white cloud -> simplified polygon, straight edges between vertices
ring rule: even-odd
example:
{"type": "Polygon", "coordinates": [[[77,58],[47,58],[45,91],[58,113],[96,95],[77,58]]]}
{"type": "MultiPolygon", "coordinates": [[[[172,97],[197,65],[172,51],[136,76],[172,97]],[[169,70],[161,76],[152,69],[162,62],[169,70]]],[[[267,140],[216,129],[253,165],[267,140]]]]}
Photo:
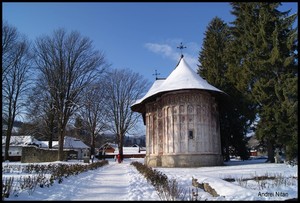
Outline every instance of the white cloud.
{"type": "MultiPolygon", "coordinates": [[[[177,47],[179,45],[178,40],[168,40],[167,43],[146,43],[145,46],[148,50],[154,53],[158,54],[162,56],[170,59],[176,62],[178,62],[179,59],[181,54],[177,47]],[[176,49],[172,48],[175,47],[176,49]],[[177,45],[174,44],[176,43],[177,45]]],[[[189,42],[186,47],[190,47],[190,49],[187,49],[183,50],[183,54],[185,59],[192,69],[193,68],[196,72],[198,68],[197,63],[198,65],[198,56],[199,48],[197,51],[197,44],[193,42],[189,42]]]]}
{"type": "Polygon", "coordinates": [[[150,43],[146,43],[145,46],[147,49],[153,52],[158,54],[162,54],[163,56],[167,56],[169,58],[174,59],[175,55],[178,55],[173,49],[170,45],[166,44],[150,43]]]}

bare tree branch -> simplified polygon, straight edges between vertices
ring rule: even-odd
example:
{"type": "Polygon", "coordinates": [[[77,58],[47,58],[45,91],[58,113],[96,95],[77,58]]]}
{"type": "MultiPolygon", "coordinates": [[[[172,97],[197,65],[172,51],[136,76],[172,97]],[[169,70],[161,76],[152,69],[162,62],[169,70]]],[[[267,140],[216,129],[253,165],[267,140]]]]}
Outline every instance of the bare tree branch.
{"type": "Polygon", "coordinates": [[[8,156],[9,145],[13,127],[13,124],[17,115],[21,112],[22,108],[24,105],[24,101],[23,99],[28,88],[30,80],[29,79],[29,75],[31,59],[29,42],[17,32],[16,28],[4,23],[2,29],[2,46],[3,50],[2,55],[2,117],[3,121],[7,124],[6,133],[5,131],[6,136],[5,151],[4,159],[7,160],[8,156]]]}
{"type": "Polygon", "coordinates": [[[121,155],[121,159],[123,159],[123,148],[124,136],[134,127],[138,120],[140,115],[130,110],[130,106],[145,93],[149,86],[149,82],[140,75],[138,73],[134,73],[130,70],[124,69],[119,70],[115,69],[108,73],[106,77],[105,88],[107,92],[108,98],[107,102],[108,110],[108,116],[112,122],[111,125],[111,129],[118,137],[119,152],[121,155]]]}
{"type": "Polygon", "coordinates": [[[59,29],[54,32],[52,36],[47,36],[39,38],[36,41],[35,51],[36,55],[36,63],[41,75],[47,86],[46,88],[50,95],[57,117],[58,127],[59,147],[58,160],[63,160],[63,146],[66,127],[70,118],[78,109],[81,105],[83,92],[103,71],[107,66],[107,65],[104,59],[104,54],[94,49],[92,45],[92,41],[86,37],[82,37],[78,32],[72,32],[69,34],[63,29],[59,29]]]}
{"type": "Polygon", "coordinates": [[[107,98],[106,92],[102,84],[103,78],[100,78],[98,81],[93,84],[91,84],[89,88],[88,87],[84,93],[84,100],[82,108],[80,110],[80,114],[83,120],[87,126],[86,127],[91,137],[91,154],[95,154],[95,140],[98,135],[105,130],[107,130],[107,108],[106,104],[107,98]]]}

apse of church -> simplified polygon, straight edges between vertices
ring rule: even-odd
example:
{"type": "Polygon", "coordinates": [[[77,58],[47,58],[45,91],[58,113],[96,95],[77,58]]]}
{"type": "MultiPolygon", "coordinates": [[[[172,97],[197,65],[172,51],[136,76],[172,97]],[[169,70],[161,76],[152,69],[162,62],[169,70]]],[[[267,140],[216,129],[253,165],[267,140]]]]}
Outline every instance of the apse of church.
{"type": "Polygon", "coordinates": [[[190,153],[195,153],[199,152],[204,153],[220,153],[220,142],[216,139],[211,139],[219,134],[218,114],[216,108],[216,103],[213,97],[204,92],[198,91],[180,91],[182,92],[170,93],[165,95],[160,99],[158,101],[146,104],[146,121],[147,135],[153,135],[149,136],[147,146],[150,154],[157,154],[190,153]]]}
{"type": "Polygon", "coordinates": [[[132,110],[139,112],[143,114],[146,127],[146,151],[145,164],[152,167],[188,167],[211,166],[221,165],[223,161],[221,153],[221,146],[218,107],[216,97],[221,91],[209,84],[193,71],[182,58],[175,70],[163,81],[156,81],[144,97],[132,106],[132,110]]]}

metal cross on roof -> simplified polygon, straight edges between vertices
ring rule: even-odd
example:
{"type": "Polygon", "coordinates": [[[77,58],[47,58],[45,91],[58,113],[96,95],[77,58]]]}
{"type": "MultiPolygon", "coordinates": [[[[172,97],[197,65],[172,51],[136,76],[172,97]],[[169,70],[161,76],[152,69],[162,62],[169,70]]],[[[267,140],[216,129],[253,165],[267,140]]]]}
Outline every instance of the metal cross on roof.
{"type": "Polygon", "coordinates": [[[188,47],[184,46],[183,45],[182,41],[179,46],[176,47],[179,48],[181,51],[181,59],[183,57],[182,50],[183,49],[188,47]]]}
{"type": "Polygon", "coordinates": [[[156,76],[156,80],[159,78],[157,76],[161,74],[156,72],[158,71],[156,70],[155,69],[155,74],[151,74],[156,76]]]}

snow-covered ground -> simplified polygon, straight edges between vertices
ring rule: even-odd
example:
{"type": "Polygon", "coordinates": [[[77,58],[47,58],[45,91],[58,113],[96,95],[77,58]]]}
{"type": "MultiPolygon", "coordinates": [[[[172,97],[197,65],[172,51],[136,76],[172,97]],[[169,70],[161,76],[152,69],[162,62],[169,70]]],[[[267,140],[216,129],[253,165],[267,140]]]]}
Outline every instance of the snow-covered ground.
{"type": "MultiPolygon", "coordinates": [[[[190,168],[152,168],[160,171],[168,176],[168,179],[176,179],[179,186],[186,192],[185,201],[190,197],[191,190],[196,188],[192,186],[192,178],[197,178],[199,183],[207,182],[220,196],[214,197],[202,189],[198,189],[198,200],[222,200],[226,201],[231,200],[282,200],[298,198],[298,166],[292,166],[284,164],[278,164],[264,163],[265,159],[257,159],[259,160],[239,161],[232,161],[225,163],[227,166],[190,168]],[[275,176],[279,178],[273,180],[252,180],[251,179],[257,176],[275,176]],[[237,180],[234,182],[230,182],[223,180],[224,178],[237,180]],[[240,181],[248,178],[250,180],[246,181],[240,181]]],[[[123,163],[116,163],[113,159],[109,159],[109,164],[102,167],[65,178],[61,184],[56,182],[48,188],[43,188],[37,187],[31,195],[25,191],[21,192],[18,196],[11,195],[6,201],[39,200],[161,200],[153,186],[138,172],[134,166],[129,164],[133,161],[145,162],[143,158],[133,158],[131,159],[125,159],[123,163]]],[[[22,172],[14,171],[7,172],[2,170],[2,181],[5,177],[12,176],[26,176],[22,172]]],[[[2,167],[16,165],[24,165],[19,162],[12,162],[8,163],[2,163],[2,167]]],[[[55,162],[58,163],[70,164],[78,162],[55,162]]]]}

